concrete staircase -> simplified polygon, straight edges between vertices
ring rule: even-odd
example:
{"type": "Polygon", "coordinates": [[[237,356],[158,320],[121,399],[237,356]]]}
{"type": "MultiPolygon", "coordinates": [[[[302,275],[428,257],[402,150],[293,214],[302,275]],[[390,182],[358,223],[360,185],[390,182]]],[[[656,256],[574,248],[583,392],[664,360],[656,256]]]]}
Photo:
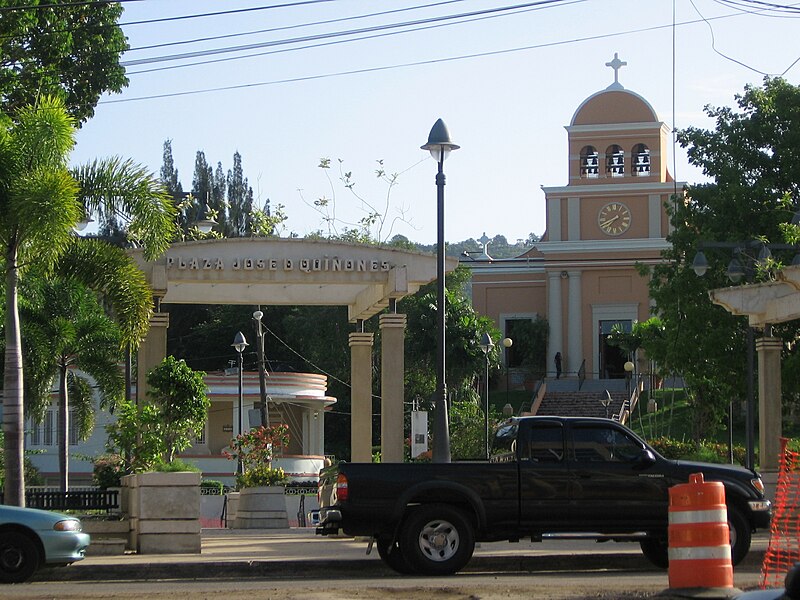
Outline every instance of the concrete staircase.
{"type": "Polygon", "coordinates": [[[616,379],[610,380],[586,380],[579,384],[576,378],[556,379],[548,378],[545,382],[544,394],[533,402],[529,414],[541,416],[582,416],[607,418],[613,418],[618,415],[629,396],[625,380],[616,379]],[[611,401],[607,408],[602,404],[610,397],[611,401]]]}
{"type": "Polygon", "coordinates": [[[127,518],[98,518],[82,516],[81,520],[83,531],[91,535],[91,541],[87,551],[87,556],[101,556],[124,555],[127,546],[130,527],[130,523],[127,518]]]}
{"type": "Polygon", "coordinates": [[[600,392],[592,391],[558,392],[551,392],[547,391],[538,407],[534,405],[532,413],[541,416],[581,416],[610,418],[619,413],[622,406],[627,397],[627,393],[618,391],[608,392],[612,397],[607,411],[600,400],[606,401],[608,396],[605,391],[600,392]]]}

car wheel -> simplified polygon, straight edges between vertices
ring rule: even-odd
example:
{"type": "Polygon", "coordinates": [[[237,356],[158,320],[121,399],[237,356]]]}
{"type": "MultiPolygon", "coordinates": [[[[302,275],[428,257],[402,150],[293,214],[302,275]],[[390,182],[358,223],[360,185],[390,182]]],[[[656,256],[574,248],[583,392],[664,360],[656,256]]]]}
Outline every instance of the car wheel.
{"type": "Polygon", "coordinates": [[[407,561],[400,548],[399,544],[396,540],[392,540],[390,536],[381,536],[376,539],[376,545],[378,553],[380,557],[386,565],[399,574],[413,574],[414,571],[407,561]]]}
{"type": "Polygon", "coordinates": [[[661,568],[668,568],[669,564],[668,549],[668,543],[666,538],[661,536],[654,535],[640,540],[640,545],[645,558],[655,566],[661,568]]]}
{"type": "Polygon", "coordinates": [[[406,561],[417,572],[424,575],[448,575],[456,572],[465,566],[472,556],[475,543],[475,535],[469,520],[462,511],[446,505],[433,504],[421,506],[413,510],[403,524],[400,542],[406,561]]]}
{"type": "Polygon", "coordinates": [[[19,583],[28,580],[36,571],[39,565],[39,554],[35,543],[29,536],[19,532],[3,532],[0,536],[0,581],[4,583],[19,583]]]}
{"type": "Polygon", "coordinates": [[[738,565],[745,557],[748,553],[751,545],[752,537],[752,530],[747,520],[744,516],[741,510],[734,506],[727,506],[728,523],[730,531],[731,551],[731,559],[734,566],[738,565]]]}

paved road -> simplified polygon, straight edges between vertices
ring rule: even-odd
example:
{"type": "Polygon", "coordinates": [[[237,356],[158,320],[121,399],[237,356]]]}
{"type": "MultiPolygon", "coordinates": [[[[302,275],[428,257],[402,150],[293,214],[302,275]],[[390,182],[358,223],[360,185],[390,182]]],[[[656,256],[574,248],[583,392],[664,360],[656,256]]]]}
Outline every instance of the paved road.
{"type": "MultiPolygon", "coordinates": [[[[348,538],[321,538],[308,528],[274,531],[204,530],[201,555],[157,555],[91,556],[71,567],[42,571],[32,583],[1,588],[2,598],[162,598],[193,600],[224,597],[271,598],[297,598],[327,600],[350,598],[386,600],[436,597],[492,600],[525,596],[545,600],[587,598],[613,600],[649,598],[668,587],[667,573],[648,564],[635,543],[599,543],[584,540],[481,544],[462,573],[443,578],[400,577],[383,565],[375,551],[366,556],[367,541],[348,538]]],[[[735,571],[735,585],[743,589],[756,587],[767,536],[757,535],[750,555],[735,571]]]]}

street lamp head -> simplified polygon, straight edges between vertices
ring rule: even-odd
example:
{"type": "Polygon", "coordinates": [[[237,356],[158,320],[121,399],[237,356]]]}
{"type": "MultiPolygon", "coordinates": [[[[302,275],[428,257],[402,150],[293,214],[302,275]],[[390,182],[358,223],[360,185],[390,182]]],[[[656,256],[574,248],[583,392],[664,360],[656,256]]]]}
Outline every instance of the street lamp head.
{"type": "Polygon", "coordinates": [[[765,263],[772,256],[771,252],[769,248],[766,244],[762,244],[758,256],[758,261],[761,263],[765,263]]]}
{"type": "Polygon", "coordinates": [[[76,223],[73,228],[77,232],[82,232],[88,227],[90,223],[95,221],[88,215],[84,215],[81,220],[76,223]]]}
{"type": "Polygon", "coordinates": [[[448,153],[461,147],[452,142],[447,127],[441,118],[436,121],[430,131],[427,143],[421,147],[421,149],[430,151],[432,157],[438,162],[443,162],[446,157],[450,154],[448,153]]]}
{"type": "Polygon", "coordinates": [[[502,339],[502,344],[505,348],[509,348],[513,345],[513,341],[511,338],[507,337],[502,339]]]}
{"type": "Polygon", "coordinates": [[[729,263],[726,273],[730,281],[737,283],[745,276],[745,272],[743,267],[741,263],[735,256],[729,263]]]}
{"type": "Polygon", "coordinates": [[[255,320],[260,322],[261,321],[263,316],[263,312],[260,310],[258,310],[252,313],[254,314],[252,315],[255,320]]]}
{"type": "Polygon", "coordinates": [[[631,361],[626,361],[624,364],[624,369],[626,373],[630,373],[634,370],[635,366],[633,362],[631,361]]]}
{"type": "Polygon", "coordinates": [[[485,332],[482,336],[481,342],[479,344],[483,351],[487,355],[494,346],[494,344],[489,334],[485,332]]]}
{"type": "Polygon", "coordinates": [[[241,331],[236,334],[234,341],[231,345],[235,348],[240,355],[248,345],[249,345],[241,331]]]}
{"type": "Polygon", "coordinates": [[[701,277],[704,276],[708,269],[708,263],[704,253],[702,250],[697,252],[692,264],[692,268],[697,276],[701,277]]]}

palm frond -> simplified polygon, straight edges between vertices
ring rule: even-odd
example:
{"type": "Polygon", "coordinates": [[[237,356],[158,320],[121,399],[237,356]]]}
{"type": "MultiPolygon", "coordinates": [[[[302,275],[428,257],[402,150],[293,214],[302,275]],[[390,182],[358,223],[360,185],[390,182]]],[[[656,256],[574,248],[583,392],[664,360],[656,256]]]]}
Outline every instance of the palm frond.
{"type": "Polygon", "coordinates": [[[101,210],[120,217],[128,223],[128,232],[131,239],[141,244],[147,258],[151,260],[163,253],[177,236],[177,212],[171,197],[161,181],[143,167],[129,160],[114,157],[95,161],[72,171],[80,186],[80,199],[89,212],[101,210]]]}

